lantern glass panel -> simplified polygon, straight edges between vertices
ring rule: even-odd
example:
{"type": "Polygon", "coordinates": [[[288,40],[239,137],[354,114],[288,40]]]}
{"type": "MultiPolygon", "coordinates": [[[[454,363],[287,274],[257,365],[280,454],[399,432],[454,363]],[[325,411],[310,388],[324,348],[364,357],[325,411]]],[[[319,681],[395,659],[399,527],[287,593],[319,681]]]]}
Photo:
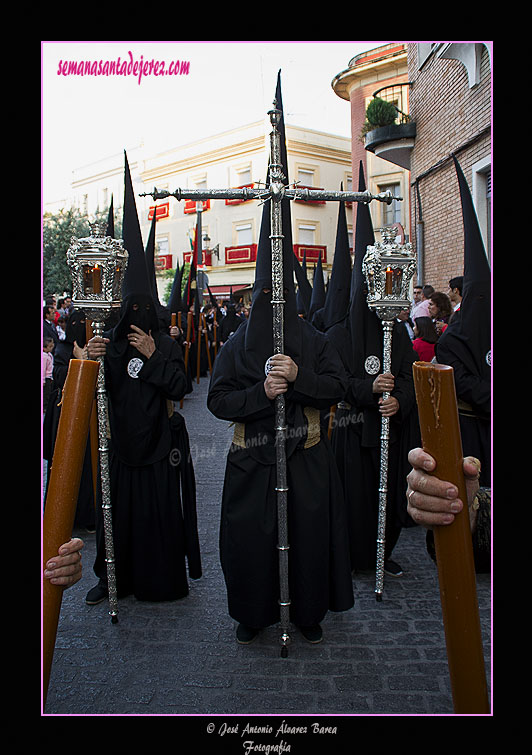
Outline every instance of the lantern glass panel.
{"type": "Polygon", "coordinates": [[[398,267],[393,270],[393,295],[396,297],[400,297],[402,288],[402,280],[403,272],[401,267],[398,267]]]}

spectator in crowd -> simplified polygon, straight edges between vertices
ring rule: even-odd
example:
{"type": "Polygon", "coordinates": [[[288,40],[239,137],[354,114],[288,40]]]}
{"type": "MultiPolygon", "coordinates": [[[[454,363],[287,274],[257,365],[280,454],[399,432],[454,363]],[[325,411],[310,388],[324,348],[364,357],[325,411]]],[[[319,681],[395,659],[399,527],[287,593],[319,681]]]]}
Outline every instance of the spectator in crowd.
{"type": "Polygon", "coordinates": [[[463,276],[456,276],[449,281],[449,285],[448,294],[450,300],[453,308],[453,313],[458,311],[460,308],[462,299],[463,281],[463,276]]]}
{"type": "Polygon", "coordinates": [[[51,392],[53,387],[53,370],[54,362],[52,352],[54,348],[54,342],[51,336],[43,336],[43,367],[42,371],[43,387],[43,412],[46,412],[46,410],[51,392]]]}
{"type": "Polygon", "coordinates": [[[430,298],[428,307],[429,315],[434,321],[438,335],[441,335],[444,331],[448,324],[453,311],[450,299],[447,295],[441,292],[433,292],[430,298]]]}
{"type": "Polygon", "coordinates": [[[430,317],[418,317],[414,324],[414,331],[415,337],[412,343],[413,347],[417,354],[420,361],[431,362],[435,354],[435,344],[438,339],[438,335],[435,324],[430,317]]]}
{"type": "Polygon", "coordinates": [[[411,313],[411,318],[414,322],[417,317],[426,316],[430,316],[428,307],[430,299],[435,290],[433,286],[427,284],[422,287],[421,300],[413,306],[411,313]]]}

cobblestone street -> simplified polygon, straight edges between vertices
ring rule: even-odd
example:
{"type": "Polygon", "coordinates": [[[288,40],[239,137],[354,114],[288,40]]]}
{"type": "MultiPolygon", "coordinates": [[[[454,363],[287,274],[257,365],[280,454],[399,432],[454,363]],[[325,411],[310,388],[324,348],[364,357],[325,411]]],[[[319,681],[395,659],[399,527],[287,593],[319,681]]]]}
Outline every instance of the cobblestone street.
{"type": "MultiPolygon", "coordinates": [[[[342,614],[329,613],[323,624],[324,642],[310,646],[295,629],[287,658],[281,658],[277,626],[266,629],[251,646],[239,646],[235,639],[235,623],[227,614],[225,587],[218,557],[218,525],[226,454],[232,433],[227,422],[219,421],[205,407],[209,379],[204,377],[184,403],[182,411],[187,423],[196,472],[198,521],[203,565],[203,578],[190,583],[190,595],[184,600],[168,603],[143,603],[131,597],[119,602],[119,623],[111,624],[107,602],[87,607],[84,595],[96,583],[92,568],[95,551],[94,535],[75,531],[85,541],[83,579],[64,593],[45,714],[104,715],[158,715],[201,716],[203,730],[213,716],[217,743],[212,752],[221,752],[231,735],[221,736],[220,727],[238,715],[238,744],[233,734],[234,752],[242,752],[241,734],[247,719],[256,716],[314,716],[304,720],[326,723],[329,717],[377,714],[390,715],[453,714],[436,568],[425,551],[424,532],[419,527],[403,531],[393,555],[405,571],[403,578],[386,577],[382,602],[377,602],[374,595],[374,573],[361,573],[354,577],[355,607],[342,614]]],[[[477,582],[488,682],[490,675],[490,637],[491,599],[489,575],[479,575],[477,582]]],[[[324,734],[325,747],[334,746],[324,734]]],[[[309,751],[293,747],[292,752],[309,751]]]]}

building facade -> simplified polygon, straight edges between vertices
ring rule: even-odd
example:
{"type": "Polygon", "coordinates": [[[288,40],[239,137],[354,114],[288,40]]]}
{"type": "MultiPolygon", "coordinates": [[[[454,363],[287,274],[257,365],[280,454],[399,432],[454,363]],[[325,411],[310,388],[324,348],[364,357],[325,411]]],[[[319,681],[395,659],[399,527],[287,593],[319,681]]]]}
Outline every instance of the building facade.
{"type": "Polygon", "coordinates": [[[410,116],[416,127],[416,137],[411,157],[412,223],[417,228],[416,241],[422,266],[422,283],[430,283],[438,290],[446,291],[449,279],[463,273],[463,227],[459,191],[452,155],[456,156],[469,185],[487,253],[491,259],[491,142],[492,94],[491,56],[489,47],[483,43],[418,43],[408,45],[409,79],[411,83],[410,116]]]}
{"type": "Polygon", "coordinates": [[[349,61],[348,68],[335,76],[332,82],[332,88],[337,95],[350,103],[352,155],[352,168],[354,181],[358,182],[359,166],[362,161],[367,188],[373,193],[389,190],[396,196],[401,197],[390,205],[374,202],[369,205],[374,229],[379,239],[378,229],[396,223],[402,240],[411,240],[409,174],[407,167],[391,162],[386,157],[390,155],[389,143],[384,143],[372,152],[366,149],[365,140],[361,135],[368,105],[375,95],[394,103],[399,110],[408,114],[409,102],[407,45],[403,43],[391,43],[357,55],[349,61]]]}
{"type": "Polygon", "coordinates": [[[459,192],[452,157],[455,153],[468,181],[488,254],[491,258],[491,126],[492,108],[491,51],[487,43],[389,43],[359,55],[350,60],[348,68],[335,76],[331,85],[338,96],[350,102],[352,139],[353,175],[357,175],[359,162],[365,165],[367,186],[373,191],[390,188],[404,198],[388,216],[381,208],[370,206],[374,228],[399,222],[416,251],[418,262],[417,283],[428,283],[446,293],[449,279],[463,273],[463,227],[459,192]],[[396,123],[388,127],[377,128],[360,139],[366,108],[374,96],[393,102],[398,112],[396,123]]]}
{"type": "MultiPolygon", "coordinates": [[[[196,202],[172,197],[155,201],[149,196],[139,196],[154,190],[173,192],[177,189],[214,189],[265,186],[270,146],[270,125],[267,119],[155,155],[146,153],[143,146],[127,151],[143,238],[147,239],[152,216],[156,212],[156,248],[159,292],[162,300],[167,281],[161,272],[190,260],[192,239],[197,221],[196,202]]],[[[209,285],[215,295],[222,298],[239,291],[248,300],[254,279],[255,262],[263,207],[257,200],[211,200],[202,202],[201,218],[203,261],[209,285]]],[[[289,181],[303,187],[352,190],[351,139],[286,124],[289,181]]],[[[313,267],[321,255],[325,276],[330,272],[334,251],[338,208],[336,203],[294,201],[291,206],[293,249],[301,261],[305,255],[309,277],[313,267]]],[[[74,170],[71,203],[89,216],[108,207],[112,195],[116,216],[120,218],[123,195],[123,154],[74,170]]],[[[347,205],[348,229],[352,230],[351,206],[347,205]]]]}

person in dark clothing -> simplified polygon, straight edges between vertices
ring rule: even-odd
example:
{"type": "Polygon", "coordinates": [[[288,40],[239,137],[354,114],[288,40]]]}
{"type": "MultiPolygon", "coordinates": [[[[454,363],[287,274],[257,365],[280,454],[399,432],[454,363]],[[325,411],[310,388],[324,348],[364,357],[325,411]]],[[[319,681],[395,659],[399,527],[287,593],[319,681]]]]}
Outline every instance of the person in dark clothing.
{"type": "Polygon", "coordinates": [[[236,306],[232,303],[228,305],[226,314],[221,321],[220,330],[220,343],[224,344],[238,329],[242,325],[244,321],[241,317],[239,317],[236,311],[236,306]]]}
{"type": "MultiPolygon", "coordinates": [[[[386,523],[384,570],[389,575],[400,576],[403,570],[391,557],[402,528],[414,525],[406,510],[406,475],[409,471],[408,450],[420,444],[419,429],[412,374],[412,365],[416,358],[409,335],[401,322],[395,322],[392,338],[391,373],[381,372],[383,348],[383,328],[377,314],[368,308],[366,283],[362,270],[362,261],[368,246],[374,244],[374,235],[368,205],[358,203],[355,236],[355,257],[352,274],[349,331],[344,331],[339,347],[349,378],[348,387],[336,411],[331,440],[344,490],[347,511],[352,570],[374,570],[376,563],[381,450],[380,440],[383,415],[390,418],[389,427],[386,523]],[[386,400],[381,396],[384,392],[391,393],[386,400]]],[[[360,164],[359,191],[365,191],[363,170],[360,164]]]]}
{"type": "MultiPolygon", "coordinates": [[[[298,315],[295,292],[289,201],[285,199],[282,203],[284,298],[284,353],[271,358],[272,369],[265,378],[265,363],[274,354],[269,207],[265,204],[258,247],[255,281],[249,318],[224,345],[217,357],[210,382],[207,405],[215,416],[235,423],[233,442],[227,457],[222,502],[220,533],[220,559],[226,583],[229,615],[238,622],[237,641],[244,643],[252,641],[260,630],[279,621],[279,573],[277,544],[275,396],[283,392],[286,400],[289,555],[290,619],[311,643],[322,640],[321,622],[328,610],[343,611],[351,608],[354,602],[341,483],[327,437],[321,431],[318,412],[340,399],[345,389],[345,374],[338,356],[326,337],[298,315]]],[[[282,110],[279,85],[276,106],[282,110]]]]}
{"type": "Polygon", "coordinates": [[[478,457],[482,468],[480,482],[481,486],[491,486],[491,272],[468,186],[460,166],[455,158],[455,164],[461,197],[464,228],[464,261],[463,294],[460,309],[455,312],[446,330],[440,337],[435,347],[436,361],[453,367],[464,456],[478,457]]]}
{"type": "MultiPolygon", "coordinates": [[[[190,578],[202,576],[197,558],[193,574],[180,491],[179,470],[172,461],[173,433],[169,418],[169,402],[180,400],[186,389],[183,357],[179,345],[160,328],[160,322],[150,288],[129,170],[126,159],[123,239],[129,258],[125,276],[120,319],[112,330],[90,340],[88,344],[89,359],[105,354],[105,373],[110,432],[109,455],[110,493],[113,521],[113,535],[117,592],[119,598],[132,594],[139,600],[157,601],[181,599],[189,593],[186,568],[188,557],[190,578]]],[[[97,506],[97,553],[93,569],[100,582],[87,594],[86,602],[94,605],[107,596],[105,553],[101,508],[97,506]]]]}
{"type": "Polygon", "coordinates": [[[53,339],[55,347],[59,342],[59,338],[55,324],[54,318],[56,310],[52,305],[47,304],[43,308],[43,323],[42,336],[49,336],[53,339]]]}

